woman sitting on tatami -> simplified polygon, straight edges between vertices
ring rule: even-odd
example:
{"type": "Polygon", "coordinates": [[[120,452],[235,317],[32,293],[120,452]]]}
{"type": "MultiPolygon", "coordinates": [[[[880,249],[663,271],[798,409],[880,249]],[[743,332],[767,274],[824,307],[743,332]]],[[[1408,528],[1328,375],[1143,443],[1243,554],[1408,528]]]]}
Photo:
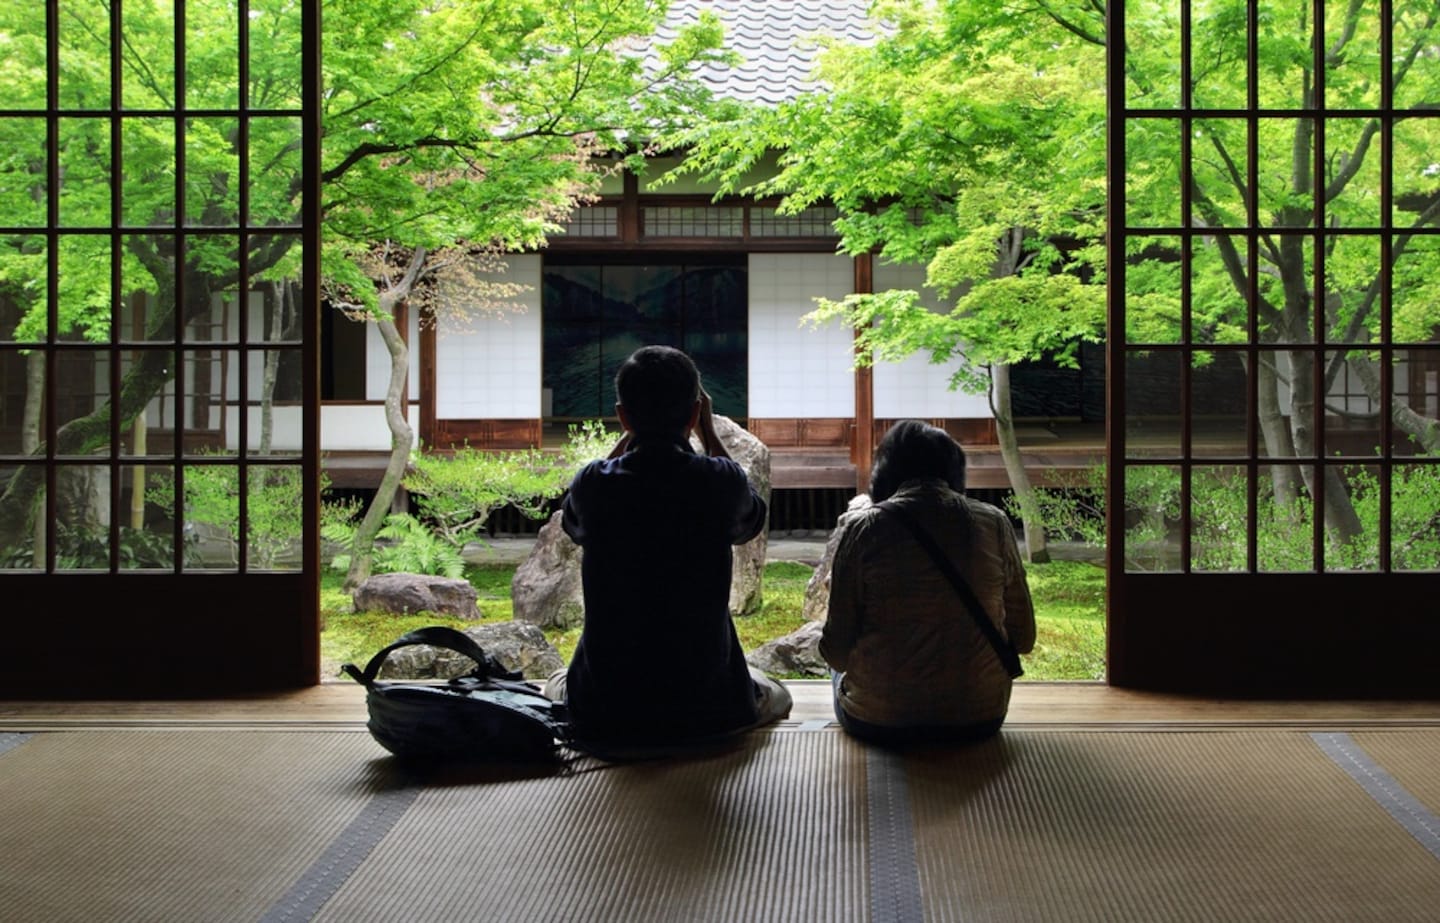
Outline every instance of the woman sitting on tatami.
{"type": "Polygon", "coordinates": [[[962,448],[945,431],[913,419],[895,423],[878,446],[869,489],[872,505],[843,515],[830,577],[829,611],[819,650],[832,669],[837,720],[848,733],[871,742],[892,745],[980,740],[997,733],[1006,716],[1019,653],[1029,653],[1036,639],[1034,613],[1014,530],[1006,514],[994,506],[964,497],[965,457],[962,448]],[[973,613],[945,572],[946,561],[971,589],[981,611],[973,613]],[[940,562],[925,547],[932,541],[940,562]],[[977,617],[994,627],[989,634],[977,617]]]}

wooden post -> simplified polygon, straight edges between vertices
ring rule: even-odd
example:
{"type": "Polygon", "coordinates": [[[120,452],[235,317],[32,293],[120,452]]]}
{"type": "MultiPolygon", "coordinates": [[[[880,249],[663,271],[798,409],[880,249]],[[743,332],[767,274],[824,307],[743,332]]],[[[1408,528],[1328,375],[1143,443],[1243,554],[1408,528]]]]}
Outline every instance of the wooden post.
{"type": "MultiPolygon", "coordinates": [[[[419,343],[412,346],[412,358],[418,358],[419,438],[421,446],[432,447],[436,444],[438,427],[437,416],[437,338],[438,319],[435,315],[427,316],[421,315],[419,327],[419,343]],[[418,357],[413,356],[418,351],[418,357]]],[[[408,407],[409,392],[407,380],[406,403],[408,407]]]]}
{"type": "Polygon", "coordinates": [[[631,244],[637,243],[641,238],[640,211],[638,200],[639,192],[639,181],[637,175],[627,169],[622,173],[623,189],[618,211],[618,228],[622,241],[631,244]]]}
{"type": "MultiPolygon", "coordinates": [[[[857,367],[855,374],[855,412],[854,431],[851,449],[851,459],[856,471],[856,493],[863,493],[869,490],[869,476],[873,458],[874,432],[873,369],[868,365],[857,367]]],[[[873,256],[867,253],[857,256],[854,261],[854,289],[856,293],[868,294],[873,292],[873,256]]]]}

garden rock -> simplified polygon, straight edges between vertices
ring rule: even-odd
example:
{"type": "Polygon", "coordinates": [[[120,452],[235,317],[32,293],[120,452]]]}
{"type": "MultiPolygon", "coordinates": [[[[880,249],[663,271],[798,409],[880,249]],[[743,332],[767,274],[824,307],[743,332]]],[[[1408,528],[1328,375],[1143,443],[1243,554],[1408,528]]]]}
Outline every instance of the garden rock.
{"type": "Polygon", "coordinates": [[[472,620],[481,619],[476,590],[467,580],[412,573],[389,573],[370,576],[352,594],[353,612],[383,612],[397,614],[410,614],[424,611],[472,620]]]}
{"type": "MultiPolygon", "coordinates": [[[[511,621],[488,623],[467,628],[462,631],[507,669],[520,672],[528,679],[546,679],[553,672],[564,667],[563,659],[538,626],[511,621]]],[[[387,657],[378,673],[378,678],[385,680],[412,679],[448,679],[463,675],[474,669],[474,661],[457,652],[428,645],[411,645],[394,651],[387,657]]]]}
{"type": "MultiPolygon", "coordinates": [[[[556,511],[542,528],[528,557],[517,567],[512,583],[513,618],[548,628],[564,629],[582,625],[584,610],[580,571],[583,551],[570,540],[561,527],[561,513],[556,511]]],[[[734,549],[729,605],[732,616],[745,616],[759,610],[762,600],[761,580],[767,552],[768,529],[763,529],[753,540],[734,549]]],[[[729,454],[745,471],[761,497],[769,504],[771,491],[771,461],[768,447],[728,417],[716,415],[714,419],[716,432],[729,454]]],[[[699,443],[692,438],[692,444],[699,450],[699,443]]]]}
{"type": "Polygon", "coordinates": [[[870,507],[871,501],[868,494],[859,494],[849,501],[846,512],[841,514],[826,543],[822,557],[815,568],[806,586],[802,607],[802,615],[809,621],[824,621],[828,616],[828,603],[830,591],[830,574],[841,531],[839,527],[851,513],[870,507]]]}
{"type": "MultiPolygon", "coordinates": [[[[731,616],[742,617],[760,610],[762,602],[762,577],[768,549],[768,518],[767,524],[754,539],[734,549],[729,606],[731,616]]],[[[716,415],[714,419],[716,433],[730,456],[746,473],[751,483],[768,506],[771,500],[771,453],[766,445],[728,417],[716,415]]],[[[699,450],[703,450],[695,438],[691,443],[699,450]]]]}
{"type": "Polygon", "coordinates": [[[820,653],[818,647],[823,627],[822,622],[812,620],[789,634],[765,643],[746,654],[746,660],[750,665],[771,675],[790,675],[801,674],[809,676],[824,677],[829,676],[829,668],[820,653]]]}
{"type": "Polygon", "coordinates": [[[583,596],[581,584],[581,562],[583,550],[565,534],[561,525],[562,512],[557,511],[539,531],[531,552],[517,567],[512,580],[512,606],[514,619],[547,628],[567,628],[580,625],[583,620],[583,596]]]}

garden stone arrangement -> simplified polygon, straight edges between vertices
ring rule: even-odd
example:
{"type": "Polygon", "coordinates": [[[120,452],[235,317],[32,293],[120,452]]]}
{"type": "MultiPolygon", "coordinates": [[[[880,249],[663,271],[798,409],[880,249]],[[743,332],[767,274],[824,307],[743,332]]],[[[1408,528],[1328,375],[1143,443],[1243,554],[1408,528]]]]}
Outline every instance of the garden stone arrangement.
{"type": "MultiPolygon", "coordinates": [[[[528,679],[543,680],[555,671],[564,667],[564,661],[538,626],[511,621],[477,625],[463,629],[463,633],[470,637],[485,651],[496,658],[506,669],[522,673],[528,679]]],[[[384,680],[409,679],[433,679],[446,680],[469,673],[476,666],[471,659],[451,650],[424,645],[414,645],[397,650],[387,657],[378,674],[378,678],[384,680]]]]}
{"type": "MultiPolygon", "coordinates": [[[[424,611],[476,621],[482,618],[475,586],[463,579],[411,573],[388,573],[371,576],[358,587],[353,596],[353,610],[386,612],[401,615],[424,611]]],[[[527,678],[542,679],[564,666],[562,658],[538,626],[512,621],[471,626],[462,630],[485,650],[496,657],[506,669],[523,673],[527,678]]],[[[456,652],[427,645],[413,645],[391,652],[382,665],[377,678],[384,680],[409,679],[449,679],[468,673],[475,666],[471,660],[456,652]]]]}

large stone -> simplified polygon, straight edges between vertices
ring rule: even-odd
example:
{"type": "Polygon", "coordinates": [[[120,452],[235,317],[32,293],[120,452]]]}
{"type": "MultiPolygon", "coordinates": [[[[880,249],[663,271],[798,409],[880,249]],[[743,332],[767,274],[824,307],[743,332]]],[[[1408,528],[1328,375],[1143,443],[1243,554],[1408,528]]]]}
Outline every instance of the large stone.
{"type": "MultiPolygon", "coordinates": [[[[464,628],[464,633],[476,641],[483,650],[492,655],[508,670],[521,672],[526,678],[542,680],[565,665],[558,651],[550,644],[539,627],[531,624],[511,621],[490,623],[464,628]]],[[[412,645],[395,651],[387,657],[378,674],[379,679],[448,679],[465,674],[474,669],[474,660],[448,649],[424,645],[412,645]]]]}
{"type": "MultiPolygon", "coordinates": [[[[580,572],[583,551],[570,540],[560,525],[560,513],[556,512],[541,529],[529,556],[518,566],[512,582],[513,618],[549,628],[570,628],[582,625],[584,608],[580,572]]],[[[762,580],[767,548],[768,523],[753,540],[734,549],[729,605],[732,616],[742,617],[759,610],[762,600],[762,580]]],[[[771,462],[768,447],[728,417],[714,417],[716,432],[729,454],[745,471],[761,497],[769,504],[771,489],[771,462]]],[[[699,441],[692,438],[692,444],[701,451],[699,441]]]]}
{"type": "Polygon", "coordinates": [[[819,651],[818,646],[823,628],[822,622],[812,620],[789,634],[765,643],[746,654],[746,660],[752,666],[772,675],[801,675],[823,677],[829,676],[829,668],[819,651]]]}
{"type": "Polygon", "coordinates": [[[871,505],[870,497],[866,494],[859,494],[851,499],[847,506],[847,510],[838,517],[836,525],[828,537],[823,554],[807,584],[802,605],[802,615],[809,621],[822,621],[827,618],[830,589],[830,575],[834,557],[841,533],[840,526],[848,516],[871,505]]]}
{"type": "Polygon", "coordinates": [[[557,511],[539,531],[531,552],[517,567],[512,580],[513,619],[549,628],[567,628],[582,624],[584,611],[580,569],[583,550],[565,534],[561,525],[562,512],[557,511]]]}
{"type": "MultiPolygon", "coordinates": [[[[734,549],[729,605],[732,616],[742,617],[758,611],[762,603],[762,580],[768,545],[768,518],[766,525],[754,539],[734,549]]],[[[771,499],[771,454],[767,446],[752,434],[727,417],[718,415],[714,417],[716,432],[729,455],[740,465],[767,506],[771,499]]],[[[692,444],[699,450],[703,451],[698,440],[692,437],[692,444]]]]}
{"type": "Polygon", "coordinates": [[[746,654],[747,663],[770,674],[791,675],[800,674],[821,677],[829,676],[829,667],[820,654],[818,646],[828,612],[830,592],[830,575],[841,532],[840,526],[854,513],[871,505],[869,495],[861,494],[852,498],[829,535],[821,558],[807,583],[802,608],[806,623],[791,633],[768,642],[746,654]]]}
{"type": "Polygon", "coordinates": [[[353,612],[384,612],[398,614],[409,614],[423,611],[473,620],[481,619],[475,587],[464,579],[409,573],[389,573],[370,576],[352,594],[353,612]]]}

